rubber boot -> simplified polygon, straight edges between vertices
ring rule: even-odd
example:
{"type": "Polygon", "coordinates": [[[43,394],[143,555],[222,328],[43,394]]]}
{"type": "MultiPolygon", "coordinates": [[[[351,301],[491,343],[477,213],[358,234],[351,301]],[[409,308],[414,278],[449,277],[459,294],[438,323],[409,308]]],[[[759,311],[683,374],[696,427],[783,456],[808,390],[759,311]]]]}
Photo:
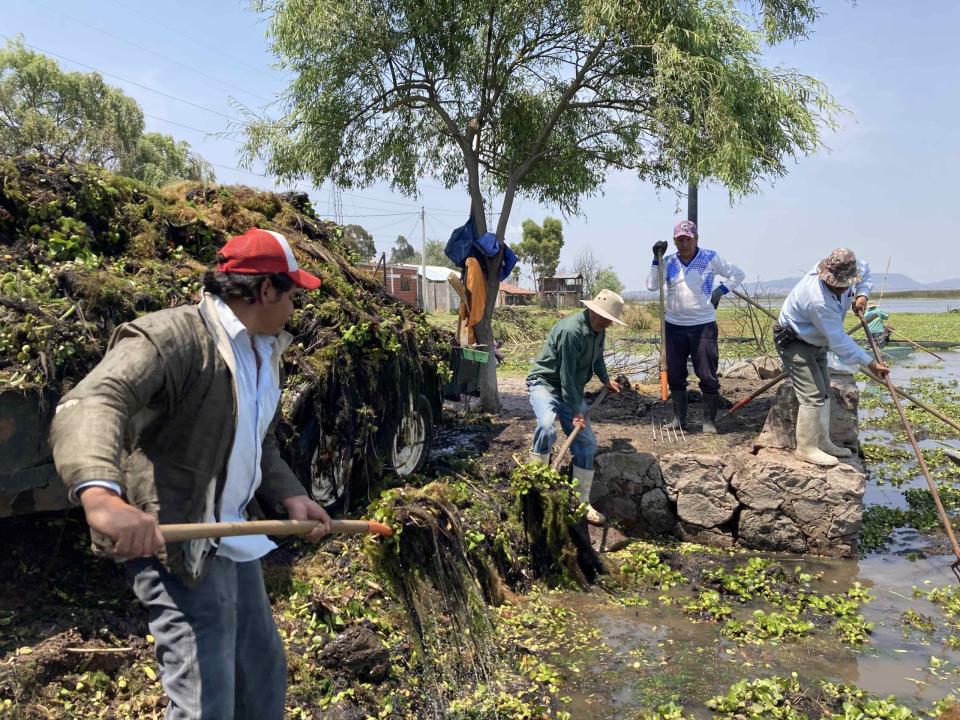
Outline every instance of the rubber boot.
{"type": "Polygon", "coordinates": [[[819,438],[818,445],[819,449],[828,454],[838,458],[847,458],[852,456],[852,451],[845,447],[835,445],[830,438],[831,403],[829,398],[820,409],[819,418],[819,438]]]}
{"type": "Polygon", "coordinates": [[[606,517],[590,505],[590,492],[592,485],[594,474],[594,470],[588,470],[574,465],[572,469],[573,473],[573,478],[578,481],[578,492],[582,502],[587,503],[587,511],[586,518],[589,523],[595,525],[603,525],[606,521],[606,517]]]}
{"type": "Polygon", "coordinates": [[[834,457],[821,451],[818,446],[820,431],[820,422],[819,418],[820,408],[801,405],[798,410],[796,425],[796,455],[807,462],[824,467],[831,467],[836,465],[840,462],[834,457]]]}
{"type": "Polygon", "coordinates": [[[688,406],[688,394],[685,389],[680,391],[671,391],[671,396],[673,403],[674,419],[666,426],[673,429],[688,428],[686,423],[688,406]]]}
{"type": "Polygon", "coordinates": [[[720,394],[711,394],[703,393],[703,415],[702,432],[706,434],[717,434],[717,430],[715,421],[719,406],[720,398],[720,394]]]}
{"type": "Polygon", "coordinates": [[[531,450],[528,456],[528,462],[530,463],[549,464],[550,453],[537,453],[531,450]]]}

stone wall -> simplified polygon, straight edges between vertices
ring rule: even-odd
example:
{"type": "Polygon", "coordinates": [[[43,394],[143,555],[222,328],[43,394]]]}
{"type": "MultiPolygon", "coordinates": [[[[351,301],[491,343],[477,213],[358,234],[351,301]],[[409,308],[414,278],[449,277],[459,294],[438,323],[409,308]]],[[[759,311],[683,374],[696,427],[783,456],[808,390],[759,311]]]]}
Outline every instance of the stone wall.
{"type": "MultiPolygon", "coordinates": [[[[789,448],[793,447],[791,404],[794,415],[797,407],[790,385],[780,391],[754,447],[739,449],[723,456],[695,455],[685,451],[653,454],[645,452],[606,452],[595,457],[596,474],[590,500],[594,506],[630,533],[670,534],[686,540],[713,545],[834,556],[855,556],[862,517],[865,472],[857,456],[833,468],[821,468],[797,459],[789,448]]],[[[835,425],[834,441],[856,448],[857,388],[850,375],[833,378],[835,425]]]]}

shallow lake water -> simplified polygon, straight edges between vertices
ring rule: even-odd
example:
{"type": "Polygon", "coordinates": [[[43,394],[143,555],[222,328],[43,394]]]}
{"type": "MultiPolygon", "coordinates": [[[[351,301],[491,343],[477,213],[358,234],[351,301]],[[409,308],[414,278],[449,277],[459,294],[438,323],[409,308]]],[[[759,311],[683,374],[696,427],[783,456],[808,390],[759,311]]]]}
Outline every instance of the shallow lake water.
{"type": "MultiPolygon", "coordinates": [[[[599,635],[600,651],[577,652],[575,643],[568,657],[555,659],[566,677],[562,693],[570,697],[569,710],[573,718],[634,718],[642,710],[673,700],[700,719],[713,717],[704,702],[739,680],[797,673],[802,683],[815,689],[819,680],[851,683],[879,696],[895,695],[902,704],[921,711],[949,694],[960,695],[960,653],[944,645],[944,610],[914,593],[915,588],[925,593],[936,587],[956,588],[958,581],[949,567],[954,556],[929,555],[929,541],[915,530],[901,529],[885,552],[848,560],[823,560],[780,555],[770,556],[790,573],[796,566],[811,574],[824,574],[812,587],[817,593],[841,593],[857,581],[874,596],[860,611],[875,627],[866,646],[849,646],[827,631],[818,630],[810,637],[790,642],[741,645],[720,636],[718,623],[691,621],[678,604],[663,602],[661,596],[691,595],[693,589],[681,586],[667,593],[652,590],[646,607],[620,607],[599,590],[588,595],[559,593],[550,600],[575,612],[580,625],[599,635]],[[932,636],[904,630],[901,614],[911,609],[934,619],[938,629],[932,636]]],[[[943,379],[960,378],[960,352],[946,352],[942,363],[918,354],[900,360],[893,371],[894,382],[903,386],[918,375],[943,379]]],[[[902,490],[868,480],[865,504],[903,505],[902,490]]],[[[863,441],[890,443],[891,434],[872,429],[862,432],[863,441]]],[[[926,486],[921,475],[903,487],[926,486]]],[[[874,386],[864,392],[884,391],[874,386]]],[[[955,438],[946,442],[960,448],[955,438]]]]}

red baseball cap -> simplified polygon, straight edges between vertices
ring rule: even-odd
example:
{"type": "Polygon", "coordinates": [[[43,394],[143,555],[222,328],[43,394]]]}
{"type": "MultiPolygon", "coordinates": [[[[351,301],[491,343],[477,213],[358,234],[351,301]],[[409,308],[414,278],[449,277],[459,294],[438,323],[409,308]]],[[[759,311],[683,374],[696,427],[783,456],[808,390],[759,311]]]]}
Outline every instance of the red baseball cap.
{"type": "Polygon", "coordinates": [[[288,241],[282,234],[254,227],[242,234],[231,238],[219,251],[224,261],[217,264],[217,271],[228,273],[251,274],[280,273],[286,274],[299,287],[312,290],[321,287],[321,280],[307,271],[300,269],[288,241]]]}

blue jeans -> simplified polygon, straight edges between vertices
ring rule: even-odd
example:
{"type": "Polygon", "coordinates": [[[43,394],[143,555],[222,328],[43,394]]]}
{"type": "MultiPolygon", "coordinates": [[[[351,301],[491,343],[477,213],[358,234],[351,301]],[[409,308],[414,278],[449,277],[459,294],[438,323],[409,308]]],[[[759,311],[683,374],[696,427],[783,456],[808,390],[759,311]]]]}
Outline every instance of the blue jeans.
{"type": "Polygon", "coordinates": [[[167,571],[154,559],[139,559],[126,563],[135,594],[148,610],[150,631],[156,640],[155,652],[161,668],[163,686],[170,700],[165,716],[167,720],[282,720],[284,715],[287,669],[284,647],[278,634],[266,593],[259,561],[239,562],[217,557],[195,588],[188,587],[167,571]]]}
{"type": "MultiPolygon", "coordinates": [[[[549,453],[557,438],[555,423],[558,418],[564,432],[568,435],[572,432],[574,412],[571,407],[558,396],[548,387],[539,382],[532,384],[528,381],[529,400],[537,419],[537,425],[533,438],[532,452],[540,454],[549,453]]],[[[571,445],[574,465],[587,470],[593,469],[593,461],[596,445],[596,438],[588,419],[586,426],[577,435],[571,445]]],[[[585,400],[577,412],[584,413],[587,407],[585,400]]]]}

